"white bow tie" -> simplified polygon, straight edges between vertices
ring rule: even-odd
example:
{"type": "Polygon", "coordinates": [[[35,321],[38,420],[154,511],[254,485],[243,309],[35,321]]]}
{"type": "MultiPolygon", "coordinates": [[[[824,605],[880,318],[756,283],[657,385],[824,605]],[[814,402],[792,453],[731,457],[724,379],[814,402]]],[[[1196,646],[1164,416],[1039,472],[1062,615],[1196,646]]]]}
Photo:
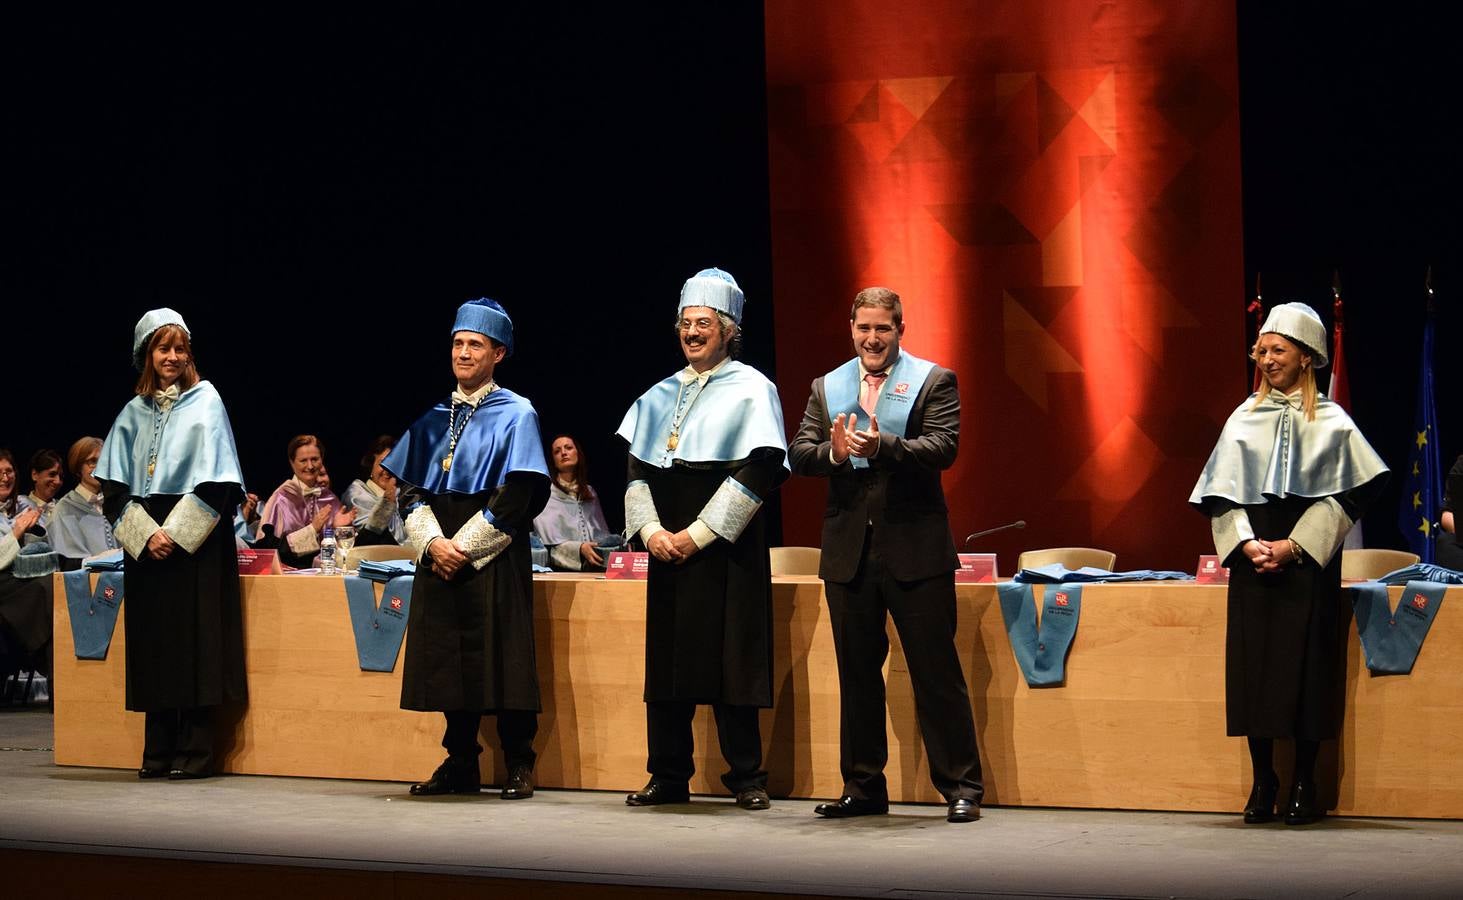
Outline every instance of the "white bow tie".
{"type": "Polygon", "coordinates": [[[156,404],[164,408],[177,401],[180,395],[178,386],[175,384],[170,386],[165,390],[158,390],[154,392],[153,397],[156,404]]]}

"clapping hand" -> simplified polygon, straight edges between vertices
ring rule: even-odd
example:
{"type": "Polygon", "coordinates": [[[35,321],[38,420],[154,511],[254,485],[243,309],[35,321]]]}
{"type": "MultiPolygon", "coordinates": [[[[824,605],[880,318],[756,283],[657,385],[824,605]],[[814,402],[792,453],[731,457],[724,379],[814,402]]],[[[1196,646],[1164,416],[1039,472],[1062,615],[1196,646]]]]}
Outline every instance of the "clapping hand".
{"type": "MultiPolygon", "coordinates": [[[[877,416],[870,414],[870,426],[865,430],[849,431],[846,436],[846,441],[849,452],[855,456],[867,459],[873,456],[878,450],[879,434],[877,416]]],[[[851,416],[848,424],[852,424],[851,416]]]]}
{"type": "Polygon", "coordinates": [[[39,519],[40,513],[36,508],[27,508],[12,519],[11,533],[18,541],[22,535],[36,524],[39,519]]]}

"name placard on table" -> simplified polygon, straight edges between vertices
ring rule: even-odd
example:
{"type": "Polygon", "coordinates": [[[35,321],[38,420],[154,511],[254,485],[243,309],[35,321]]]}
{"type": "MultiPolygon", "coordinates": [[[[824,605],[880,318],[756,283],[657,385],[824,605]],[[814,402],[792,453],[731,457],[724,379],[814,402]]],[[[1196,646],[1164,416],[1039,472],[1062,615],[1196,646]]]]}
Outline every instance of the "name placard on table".
{"type": "Polygon", "coordinates": [[[282,574],[276,551],[271,549],[240,548],[238,552],[238,567],[240,575],[257,575],[282,574]]]}
{"type": "Polygon", "coordinates": [[[626,579],[645,580],[648,576],[649,552],[637,552],[617,551],[610,553],[606,564],[605,577],[609,579],[626,579]]]}
{"type": "Polygon", "coordinates": [[[1216,555],[1200,555],[1196,570],[1196,583],[1221,584],[1227,584],[1229,579],[1228,569],[1222,565],[1222,560],[1216,555]]]}
{"type": "Polygon", "coordinates": [[[960,567],[955,574],[955,582],[960,583],[994,583],[996,579],[996,554],[990,553],[958,553],[960,567]]]}

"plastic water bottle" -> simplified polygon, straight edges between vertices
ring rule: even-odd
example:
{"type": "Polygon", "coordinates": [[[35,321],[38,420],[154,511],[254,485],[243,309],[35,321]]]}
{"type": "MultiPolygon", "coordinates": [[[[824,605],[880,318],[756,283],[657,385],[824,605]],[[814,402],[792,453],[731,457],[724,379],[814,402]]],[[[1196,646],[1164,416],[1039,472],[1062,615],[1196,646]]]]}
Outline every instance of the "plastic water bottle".
{"type": "Polygon", "coordinates": [[[337,544],[332,527],[326,527],[320,545],[320,560],[319,575],[337,575],[336,562],[336,556],[337,544]]]}

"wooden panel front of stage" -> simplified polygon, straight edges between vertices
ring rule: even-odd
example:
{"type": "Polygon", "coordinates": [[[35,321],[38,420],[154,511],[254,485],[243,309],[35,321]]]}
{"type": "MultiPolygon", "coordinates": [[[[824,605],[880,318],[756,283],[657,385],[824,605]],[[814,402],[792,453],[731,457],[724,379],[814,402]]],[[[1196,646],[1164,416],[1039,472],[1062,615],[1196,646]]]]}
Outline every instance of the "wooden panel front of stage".
{"type": "MultiPolygon", "coordinates": [[[[993,585],[960,585],[958,643],[973,702],[990,804],[1108,808],[1232,811],[1242,806],[1250,779],[1244,741],[1224,736],[1223,663],[1225,599],[1223,586],[1151,583],[1086,586],[1064,687],[1028,689],[1012,654],[993,585]]],[[[250,702],[224,725],[223,769],[238,773],[410,781],[427,776],[442,758],[440,716],[399,710],[400,661],[394,673],[360,672],[343,586],[337,579],[261,575],[242,579],[250,702]]],[[[644,583],[555,574],[535,578],[538,662],[544,710],[540,720],[538,778],[544,787],[630,790],[646,781],[643,699],[644,583]]],[[[1348,655],[1346,729],[1336,748],[1335,810],[1339,814],[1463,818],[1463,671],[1452,662],[1463,657],[1463,596],[1450,590],[1411,676],[1376,677],[1366,672],[1354,629],[1348,655]]],[[[830,627],[817,578],[785,577],[774,582],[774,708],[762,713],[771,791],[778,796],[835,797],[840,793],[838,687],[830,627]]],[[[56,578],[55,757],[57,764],[133,768],[140,761],[142,716],[123,711],[125,638],[120,620],[106,661],[75,660],[63,587],[56,578]]],[[[895,801],[939,801],[928,779],[904,657],[892,629],[888,672],[889,792],[895,801]]],[[[696,717],[697,792],[724,793],[718,779],[723,770],[708,709],[696,717]]],[[[484,727],[484,781],[501,782],[503,766],[489,719],[484,727]]]]}

